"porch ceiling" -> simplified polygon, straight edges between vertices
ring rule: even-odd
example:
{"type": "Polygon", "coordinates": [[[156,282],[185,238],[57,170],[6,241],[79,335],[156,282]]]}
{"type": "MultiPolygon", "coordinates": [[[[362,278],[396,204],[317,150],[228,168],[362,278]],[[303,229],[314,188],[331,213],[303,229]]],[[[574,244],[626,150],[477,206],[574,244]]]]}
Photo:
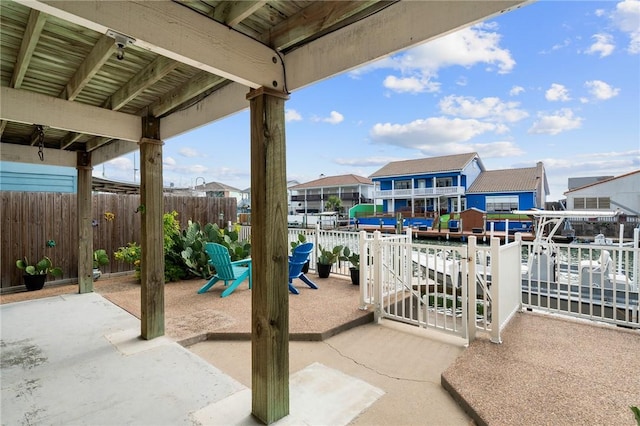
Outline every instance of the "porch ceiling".
{"type": "Polygon", "coordinates": [[[227,1],[205,0],[162,1],[63,1],[1,0],[0,5],[0,160],[39,163],[38,148],[42,125],[45,163],[76,167],[78,152],[91,152],[94,165],[138,149],[137,143],[142,135],[142,117],[160,118],[160,138],[166,139],[224,117],[248,107],[245,94],[252,88],[265,87],[285,92],[290,92],[400,50],[426,41],[529,2],[525,0],[495,1],[275,1],[227,1]],[[124,56],[120,60],[114,32],[126,35],[124,56]]]}

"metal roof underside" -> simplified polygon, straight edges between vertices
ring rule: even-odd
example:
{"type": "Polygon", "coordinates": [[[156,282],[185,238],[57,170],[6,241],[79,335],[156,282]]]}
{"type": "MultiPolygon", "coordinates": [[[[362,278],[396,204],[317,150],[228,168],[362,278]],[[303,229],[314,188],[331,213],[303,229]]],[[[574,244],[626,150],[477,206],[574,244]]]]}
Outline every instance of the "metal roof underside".
{"type": "Polygon", "coordinates": [[[76,167],[79,153],[91,152],[91,164],[96,165],[138,149],[145,117],[159,123],[159,135],[164,140],[248,108],[246,96],[250,90],[262,87],[288,93],[308,85],[527,3],[521,0],[501,1],[239,1],[190,0],[186,1],[67,1],[1,0],[0,5],[0,160],[39,163],[38,151],[41,144],[46,164],[76,167]]]}

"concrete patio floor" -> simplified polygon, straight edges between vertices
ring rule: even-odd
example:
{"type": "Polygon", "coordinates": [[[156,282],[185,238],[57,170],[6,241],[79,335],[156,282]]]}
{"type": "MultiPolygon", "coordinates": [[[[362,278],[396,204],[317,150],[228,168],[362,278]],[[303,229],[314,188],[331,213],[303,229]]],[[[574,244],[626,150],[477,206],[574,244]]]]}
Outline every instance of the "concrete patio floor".
{"type": "MultiPolygon", "coordinates": [[[[636,425],[629,405],[640,405],[640,357],[640,332],[526,312],[517,314],[504,332],[502,345],[495,345],[480,337],[466,349],[459,339],[391,322],[370,323],[370,313],[358,309],[358,288],[342,278],[318,279],[320,291],[299,286],[301,295],[289,297],[292,340],[290,344],[291,414],[278,424],[328,424],[378,425],[553,424],[636,425]],[[323,402],[316,396],[325,392],[309,391],[316,397],[305,400],[306,389],[326,389],[323,378],[334,384],[323,402]]],[[[203,295],[194,294],[204,281],[196,280],[167,284],[165,293],[167,337],[148,342],[137,340],[139,325],[139,286],[130,276],[103,278],[96,282],[96,294],[76,295],[77,286],[46,287],[40,292],[0,295],[0,318],[2,322],[2,424],[115,424],[110,411],[128,412],[117,424],[257,424],[250,414],[251,349],[250,342],[250,291],[242,288],[228,298],[220,299],[220,288],[203,295]],[[83,306],[78,312],[68,309],[49,321],[42,316],[33,323],[21,314],[11,321],[9,311],[23,312],[32,302],[11,303],[43,296],[55,296],[37,303],[54,306],[57,299],[83,306]],[[61,383],[66,391],[54,393],[51,400],[34,403],[37,392],[54,383],[61,383]],[[173,420],[168,423],[144,414],[166,398],[162,417],[173,420]],[[109,306],[109,314],[96,323],[88,313],[101,306],[109,306]],[[48,321],[56,326],[37,344],[31,340],[48,321]],[[193,385],[182,382],[190,370],[204,371],[193,385]],[[119,361],[102,362],[102,356],[115,350],[119,361]],[[67,408],[57,416],[41,417],[57,406],[67,408]],[[51,368],[39,379],[32,374],[43,365],[51,368]],[[68,377],[54,378],[61,366],[68,368],[68,377]],[[51,351],[45,363],[37,349],[51,351]],[[79,416],[77,407],[87,407],[88,417],[79,416]],[[11,345],[25,355],[24,360],[9,350],[11,345]],[[129,367],[123,366],[137,357],[141,360],[129,367]],[[154,395],[156,402],[148,402],[146,395],[154,395]],[[175,414],[166,414],[167,407],[175,408],[175,414]],[[113,387],[104,377],[115,377],[113,387]],[[58,317],[70,322],[70,326],[58,322],[58,317]],[[69,331],[77,330],[80,334],[73,338],[69,331]],[[166,392],[160,391],[165,381],[168,385],[166,392]],[[127,355],[126,351],[135,350],[138,355],[127,355]],[[195,389],[197,397],[188,396],[195,389]]]]}

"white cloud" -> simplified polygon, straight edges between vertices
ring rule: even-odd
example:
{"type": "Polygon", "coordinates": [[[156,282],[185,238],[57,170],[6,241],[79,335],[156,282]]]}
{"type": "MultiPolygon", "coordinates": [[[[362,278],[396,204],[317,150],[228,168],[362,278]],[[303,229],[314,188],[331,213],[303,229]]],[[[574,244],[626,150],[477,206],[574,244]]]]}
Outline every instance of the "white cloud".
{"type": "Polygon", "coordinates": [[[498,25],[489,23],[480,23],[423,44],[398,55],[386,58],[352,72],[350,75],[355,76],[377,69],[393,69],[399,72],[400,76],[388,76],[385,80],[385,87],[391,90],[414,93],[418,91],[437,91],[440,84],[434,81],[440,69],[453,66],[472,67],[478,64],[490,64],[489,71],[495,71],[501,74],[510,73],[516,63],[509,50],[500,47],[501,36],[496,30],[498,25]]]}
{"type": "Polygon", "coordinates": [[[506,158],[524,155],[524,151],[512,142],[508,141],[498,141],[500,142],[495,142],[483,144],[473,144],[469,145],[472,151],[478,152],[481,158],[506,158]]]}
{"type": "Polygon", "coordinates": [[[627,51],[631,54],[640,54],[640,1],[636,0],[627,0],[617,3],[616,8],[611,17],[614,24],[621,31],[628,34],[630,39],[627,51]]]}
{"type": "Polygon", "coordinates": [[[333,161],[337,164],[346,166],[361,167],[381,167],[391,162],[405,160],[405,158],[389,157],[358,157],[356,158],[337,158],[333,161]]]}
{"type": "Polygon", "coordinates": [[[343,115],[336,111],[332,111],[329,115],[329,117],[323,118],[319,120],[330,124],[338,124],[343,122],[344,121],[344,117],[343,115]]]}
{"type": "Polygon", "coordinates": [[[381,144],[396,146],[412,149],[417,149],[428,155],[443,155],[449,153],[468,152],[469,148],[462,146],[462,143],[486,132],[494,132],[498,133],[504,131],[504,126],[498,124],[488,123],[473,119],[451,119],[444,117],[433,117],[425,119],[420,119],[406,124],[376,123],[369,132],[373,142],[381,144]]]}
{"type": "Polygon", "coordinates": [[[440,109],[443,113],[468,118],[485,119],[496,122],[515,122],[527,117],[529,115],[525,110],[518,109],[519,102],[504,102],[496,97],[491,97],[483,98],[479,100],[473,97],[452,96],[442,98],[439,104],[440,109]]]}
{"type": "Polygon", "coordinates": [[[538,114],[538,119],[528,131],[528,133],[535,134],[543,134],[556,135],[562,132],[576,129],[581,127],[583,119],[579,117],[574,117],[573,111],[567,108],[564,108],[549,115],[542,113],[538,114]]]}
{"type": "Polygon", "coordinates": [[[516,96],[526,91],[525,90],[523,87],[519,86],[513,86],[509,92],[509,95],[512,96],[516,96]]]}
{"type": "Polygon", "coordinates": [[[607,100],[612,98],[618,95],[621,89],[617,88],[614,88],[608,84],[602,81],[598,80],[593,80],[585,82],[585,86],[588,89],[590,94],[595,98],[599,100],[607,100]]]}
{"type": "Polygon", "coordinates": [[[285,112],[285,121],[288,122],[298,121],[302,121],[302,117],[300,113],[293,109],[287,109],[285,112]]]}
{"type": "Polygon", "coordinates": [[[561,101],[565,102],[570,100],[569,92],[564,85],[553,83],[549,89],[545,92],[545,98],[549,101],[561,101]]]}
{"type": "Polygon", "coordinates": [[[591,37],[596,40],[589,48],[585,53],[592,54],[600,54],[600,58],[608,56],[612,53],[615,48],[615,44],[613,42],[613,37],[609,34],[603,33],[595,34],[591,37]]]}
{"type": "Polygon", "coordinates": [[[178,153],[182,156],[189,158],[193,158],[202,156],[203,154],[200,153],[196,150],[192,148],[187,147],[183,147],[179,149],[178,153]]]}
{"type": "Polygon", "coordinates": [[[419,78],[415,77],[399,78],[395,76],[387,76],[383,82],[383,86],[386,88],[399,93],[410,93],[435,92],[439,91],[440,85],[439,83],[432,82],[427,78],[419,78]]]}
{"type": "Polygon", "coordinates": [[[168,156],[163,158],[163,164],[165,165],[172,166],[176,164],[177,163],[175,159],[172,157],[168,156]]]}

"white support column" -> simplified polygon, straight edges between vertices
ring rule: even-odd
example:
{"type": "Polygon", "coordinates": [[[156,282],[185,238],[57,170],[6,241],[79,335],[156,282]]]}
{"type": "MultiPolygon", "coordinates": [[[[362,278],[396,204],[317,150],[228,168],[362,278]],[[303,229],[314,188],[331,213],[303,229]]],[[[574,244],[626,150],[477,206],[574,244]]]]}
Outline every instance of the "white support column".
{"type": "Polygon", "coordinates": [[[467,335],[469,343],[476,339],[476,331],[477,289],[476,276],[477,238],[473,235],[469,237],[467,246],[468,254],[468,292],[467,296],[468,301],[467,306],[467,335]]]}
{"type": "Polygon", "coordinates": [[[490,243],[491,269],[492,282],[491,289],[491,318],[491,335],[490,340],[494,343],[502,343],[501,339],[500,330],[500,287],[502,283],[500,281],[500,238],[492,238],[490,243]]]}

